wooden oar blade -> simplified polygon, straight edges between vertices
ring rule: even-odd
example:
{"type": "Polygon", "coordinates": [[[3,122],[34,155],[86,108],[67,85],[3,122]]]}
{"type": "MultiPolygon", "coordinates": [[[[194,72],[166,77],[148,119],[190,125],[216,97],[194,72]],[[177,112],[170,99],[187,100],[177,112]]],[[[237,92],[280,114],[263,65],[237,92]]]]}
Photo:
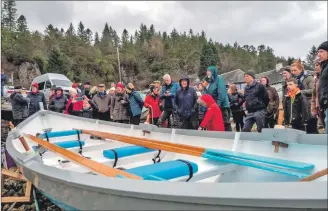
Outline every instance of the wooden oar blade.
{"type": "Polygon", "coordinates": [[[106,165],[97,162],[92,160],[90,160],[79,155],[66,149],[60,147],[34,136],[28,134],[24,134],[24,136],[53,152],[77,164],[87,168],[96,173],[106,176],[113,177],[122,176],[128,178],[141,180],[142,178],[141,177],[118,169],[112,168],[106,165]]]}
{"type": "Polygon", "coordinates": [[[193,150],[193,148],[183,147],[177,146],[172,143],[170,143],[162,141],[152,141],[147,139],[141,140],[138,138],[120,135],[113,134],[104,132],[93,131],[87,130],[82,130],[82,133],[103,138],[115,140],[126,143],[141,146],[148,148],[166,151],[177,153],[190,155],[194,156],[201,157],[203,151],[200,152],[199,150],[193,150]]]}

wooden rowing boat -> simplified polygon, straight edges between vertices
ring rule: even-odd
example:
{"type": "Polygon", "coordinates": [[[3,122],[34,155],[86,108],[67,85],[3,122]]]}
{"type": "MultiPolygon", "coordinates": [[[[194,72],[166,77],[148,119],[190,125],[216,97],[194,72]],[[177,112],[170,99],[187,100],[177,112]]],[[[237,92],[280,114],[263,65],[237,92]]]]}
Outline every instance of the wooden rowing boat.
{"type": "Polygon", "coordinates": [[[198,210],[223,209],[260,210],[301,208],[306,209],[327,208],[327,135],[312,135],[290,129],[264,129],[261,134],[253,133],[215,132],[168,129],[146,124],[142,124],[138,126],[87,119],[46,111],[40,111],[23,122],[10,132],[6,145],[8,152],[12,156],[23,175],[41,192],[56,204],[65,210],[116,210],[121,209],[132,210],[136,209],[153,210],[178,210],[183,209],[198,210]]]}

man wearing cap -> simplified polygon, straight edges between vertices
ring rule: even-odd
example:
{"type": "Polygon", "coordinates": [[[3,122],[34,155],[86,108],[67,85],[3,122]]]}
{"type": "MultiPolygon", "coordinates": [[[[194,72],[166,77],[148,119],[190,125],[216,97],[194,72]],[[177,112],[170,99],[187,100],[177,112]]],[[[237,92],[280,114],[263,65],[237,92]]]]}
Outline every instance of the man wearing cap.
{"type": "Polygon", "coordinates": [[[90,92],[91,88],[91,86],[90,82],[86,81],[88,82],[86,82],[83,84],[83,88],[80,93],[79,96],[85,96],[89,99],[92,99],[92,96],[90,92]]]}
{"type": "Polygon", "coordinates": [[[14,121],[13,122],[14,126],[16,126],[26,119],[28,117],[29,113],[28,104],[30,103],[30,99],[26,97],[23,97],[22,92],[22,86],[15,86],[14,88],[15,90],[10,96],[12,108],[12,112],[14,121]]]}
{"type": "Polygon", "coordinates": [[[105,84],[99,84],[98,87],[98,93],[93,97],[92,101],[98,108],[97,116],[99,120],[109,121],[110,119],[110,112],[111,96],[107,94],[105,88],[106,90],[105,84]]]}
{"type": "Polygon", "coordinates": [[[318,48],[318,56],[320,61],[321,69],[321,74],[319,82],[319,86],[318,90],[319,100],[320,107],[325,111],[325,124],[326,128],[325,129],[325,133],[328,133],[328,41],[324,41],[318,48]]]}
{"type": "Polygon", "coordinates": [[[259,132],[261,132],[265,122],[265,119],[266,109],[269,103],[269,98],[268,93],[265,87],[261,84],[255,80],[255,73],[252,71],[247,71],[244,76],[246,84],[244,96],[245,97],[246,105],[247,115],[245,119],[245,123],[242,131],[245,132],[250,132],[254,124],[255,122],[256,124],[258,133],[259,132]]]}
{"type": "Polygon", "coordinates": [[[41,92],[39,92],[38,85],[38,83],[34,83],[33,85],[32,83],[31,91],[28,95],[27,97],[30,99],[29,108],[29,117],[40,110],[40,106],[39,103],[41,102],[43,103],[43,107],[46,111],[47,103],[46,105],[46,100],[44,94],[41,92]]]}

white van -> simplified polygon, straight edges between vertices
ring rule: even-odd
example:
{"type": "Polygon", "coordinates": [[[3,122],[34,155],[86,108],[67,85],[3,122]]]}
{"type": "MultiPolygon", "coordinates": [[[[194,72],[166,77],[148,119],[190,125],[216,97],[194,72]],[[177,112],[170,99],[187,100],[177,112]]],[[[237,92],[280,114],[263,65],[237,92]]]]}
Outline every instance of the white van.
{"type": "Polygon", "coordinates": [[[50,88],[54,85],[57,87],[61,87],[64,91],[65,96],[66,95],[69,95],[69,91],[72,87],[72,83],[65,75],[53,73],[48,73],[35,77],[37,78],[34,78],[31,84],[30,91],[32,87],[32,84],[37,83],[38,83],[40,92],[43,92],[47,101],[48,101],[50,92],[50,88]]]}

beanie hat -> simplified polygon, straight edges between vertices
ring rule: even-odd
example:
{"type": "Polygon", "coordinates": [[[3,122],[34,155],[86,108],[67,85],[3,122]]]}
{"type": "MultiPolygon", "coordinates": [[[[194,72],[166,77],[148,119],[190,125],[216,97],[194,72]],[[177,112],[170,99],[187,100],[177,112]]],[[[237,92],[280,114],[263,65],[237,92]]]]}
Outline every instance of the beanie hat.
{"type": "Polygon", "coordinates": [[[78,88],[78,84],[74,83],[72,84],[72,88],[78,88]]]}
{"type": "Polygon", "coordinates": [[[248,75],[254,78],[255,80],[255,72],[251,70],[250,70],[246,72],[245,72],[244,76],[247,75],[248,75]]]}
{"type": "Polygon", "coordinates": [[[328,41],[326,41],[322,43],[318,48],[318,50],[322,49],[328,52],[328,41]]]}
{"type": "Polygon", "coordinates": [[[22,89],[22,86],[20,85],[16,85],[18,86],[14,86],[14,89],[18,90],[16,89],[22,89]]]}
{"type": "Polygon", "coordinates": [[[124,89],[124,85],[123,84],[119,82],[118,84],[117,82],[116,88],[119,88],[124,89]]]}
{"type": "Polygon", "coordinates": [[[38,83],[34,83],[33,82],[32,87],[34,87],[38,89],[39,87],[38,83]]]}

